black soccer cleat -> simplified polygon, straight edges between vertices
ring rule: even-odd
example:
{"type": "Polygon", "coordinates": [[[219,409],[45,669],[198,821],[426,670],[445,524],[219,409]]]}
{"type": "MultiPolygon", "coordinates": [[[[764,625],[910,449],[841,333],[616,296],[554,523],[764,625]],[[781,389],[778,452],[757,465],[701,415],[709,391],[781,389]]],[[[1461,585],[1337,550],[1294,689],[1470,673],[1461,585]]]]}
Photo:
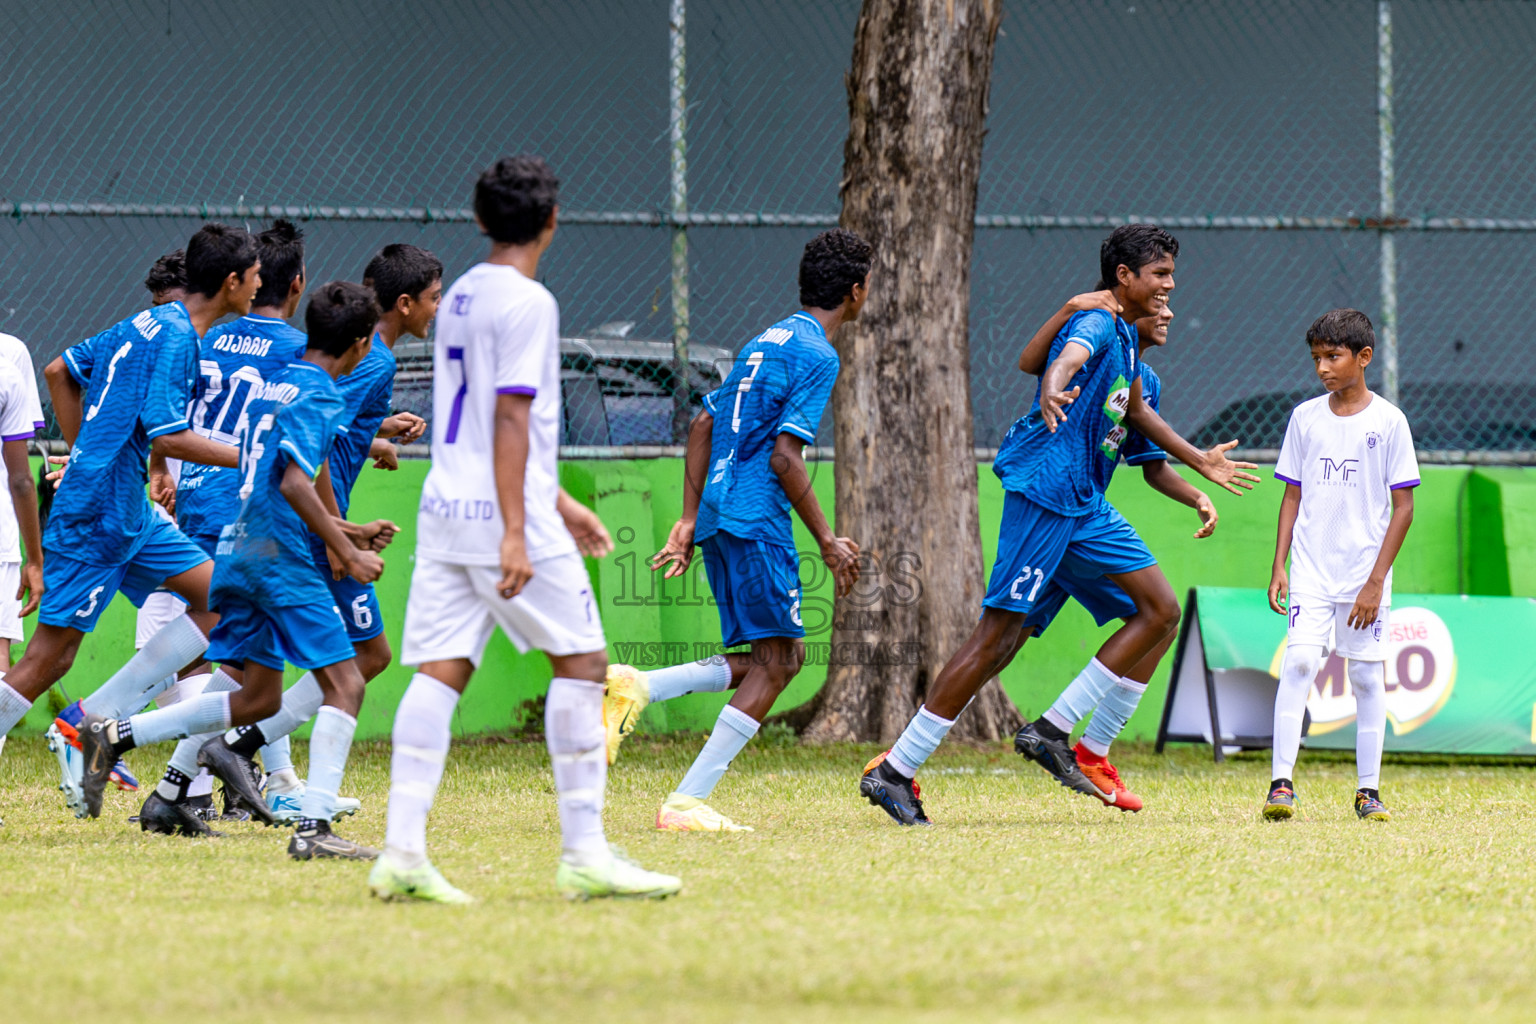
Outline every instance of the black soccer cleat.
{"type": "Polygon", "coordinates": [[[860,792],[872,805],[882,808],[901,826],[932,825],[924,811],[915,780],[906,778],[886,763],[887,752],[879,755],[866,766],[859,785],[860,792]]]}
{"type": "Polygon", "coordinates": [[[102,716],[87,713],[81,721],[78,733],[80,741],[83,767],[81,785],[86,816],[98,818],[101,811],[103,793],[119,756],[109,736],[110,720],[102,716]]]}
{"type": "Polygon", "coordinates": [[[296,831],[289,843],[287,854],[294,860],[333,859],[372,861],[378,858],[379,851],[335,835],[331,830],[329,823],[321,821],[313,828],[296,831]]]}
{"type": "Polygon", "coordinates": [[[270,826],[277,824],[277,820],[267,807],[261,795],[254,764],[230,747],[222,734],[207,741],[198,752],[197,763],[208,770],[222,781],[226,792],[240,798],[242,808],[250,812],[252,818],[270,826]]]}
{"type": "Polygon", "coordinates": [[[169,801],[153,789],[142,807],[137,818],[142,831],[168,835],[181,835],[193,837],[216,837],[221,834],[211,830],[198,814],[195,808],[186,801],[169,801]]]}
{"type": "Polygon", "coordinates": [[[1082,772],[1072,748],[1065,739],[1056,739],[1045,736],[1031,722],[1024,725],[1016,734],[1014,744],[1016,752],[1040,765],[1063,786],[1076,792],[1102,800],[1102,794],[1082,772]]]}

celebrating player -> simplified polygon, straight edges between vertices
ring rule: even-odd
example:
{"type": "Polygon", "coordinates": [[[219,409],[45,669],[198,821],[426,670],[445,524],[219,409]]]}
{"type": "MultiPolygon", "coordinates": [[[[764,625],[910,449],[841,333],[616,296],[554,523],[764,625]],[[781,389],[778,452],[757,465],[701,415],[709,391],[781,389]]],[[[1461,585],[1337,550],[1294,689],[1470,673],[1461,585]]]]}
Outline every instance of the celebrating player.
{"type": "Polygon", "coordinates": [[[1301,403],[1291,414],[1274,475],[1286,485],[1280,508],[1275,557],[1268,592],[1272,610],[1288,616],[1287,643],[1275,702],[1271,785],[1262,816],[1278,821],[1292,817],[1296,796],[1292,778],[1309,690],[1330,647],[1348,660],[1347,676],[1356,702],[1357,789],[1353,804],[1360,819],[1386,821],[1391,818],[1378,790],[1386,721],[1385,672],[1393,565],[1413,518],[1413,489],[1421,483],[1410,426],[1401,410],[1367,388],[1363,373],[1372,360],[1375,338],[1370,319],[1359,310],[1335,309],[1318,318],[1305,334],[1314,365],[1327,394],[1301,403]]]}
{"type": "Polygon", "coordinates": [[[924,703],[890,751],[866,765],[859,792],[903,826],[929,823],[911,781],[981,685],[1007,665],[1019,648],[1025,623],[1063,564],[1079,577],[1106,576],[1130,597],[1136,610],[1042,718],[1021,728],[1014,746],[1073,790],[1102,799],[1101,791],[1082,774],[1068,741],[1071,728],[1175,630],[1180,610],[1171,589],[1135,530],[1102,496],[1130,429],[1235,493],[1257,480],[1224,456],[1231,443],[1201,453],[1173,431],[1144,399],[1134,321],[1155,315],[1168,301],[1179,244],[1169,233],[1147,224],[1118,227],[1100,246],[1100,273],[1123,312],[1091,311],[1075,314],[1053,343],[1051,363],[1039,385],[1032,410],[1008,431],[993,467],[1007,491],[997,555],[977,629],[934,680],[924,703]]]}
{"type": "Polygon", "coordinates": [[[800,605],[799,559],[793,543],[791,507],[817,541],[823,558],[834,573],[840,596],[857,581],[859,545],[833,534],[811,485],[801,450],[814,439],[840,365],[830,340],[842,324],[856,320],[867,296],[871,248],[853,232],[836,228],[816,236],[806,245],[799,270],[801,310],[767,329],[741,349],[730,377],[708,396],[690,428],[686,462],[683,514],[651,565],[670,579],[687,571],[697,542],[719,612],[724,647],[750,646],[750,652],[642,673],[627,665],[609,671],[605,713],[610,761],[648,703],[694,692],[736,690],[690,770],[657,812],[656,828],[671,831],[751,831],[705,804],[734,757],[744,748],[805,660],[800,605]]]}
{"type": "Polygon", "coordinates": [[[554,674],[544,705],[546,739],[552,762],[563,850],[556,876],[557,891],[569,898],[617,896],[663,897],[680,891],[680,879],[644,870],[608,847],[601,820],[606,774],[602,706],[607,662],[605,641],[581,553],[602,556],[613,545],[597,516],[559,489],[556,460],[561,416],[558,304],[537,278],[539,264],[556,231],[558,182],[542,158],[502,158],[479,177],[474,192],[475,221],[492,242],[490,254],[449,288],[435,338],[432,461],[420,504],[417,550],[407,607],[401,660],[418,668],[395,714],[386,847],[369,876],[370,890],[379,897],[463,903],[471,898],[448,883],[426,857],[425,825],[448,753],[452,714],[497,626],[521,651],[536,648],[548,655],[554,674]]]}

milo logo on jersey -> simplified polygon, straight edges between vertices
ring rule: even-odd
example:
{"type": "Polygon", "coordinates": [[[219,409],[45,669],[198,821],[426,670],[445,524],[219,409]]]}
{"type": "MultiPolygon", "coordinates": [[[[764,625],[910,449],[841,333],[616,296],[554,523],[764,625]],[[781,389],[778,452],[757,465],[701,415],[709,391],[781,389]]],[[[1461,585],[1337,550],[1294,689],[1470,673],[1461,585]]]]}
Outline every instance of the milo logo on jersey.
{"type": "Polygon", "coordinates": [[[1102,454],[1112,462],[1118,461],[1120,449],[1130,429],[1122,423],[1129,406],[1131,386],[1123,374],[1118,376],[1112,385],[1102,408],[1104,415],[1115,425],[1107,434],[1099,446],[1102,454]]]}
{"type": "MultiPolygon", "coordinates": [[[[1387,711],[1394,735],[1403,735],[1421,727],[1442,709],[1455,687],[1457,660],[1450,630],[1439,616],[1424,607],[1392,608],[1390,615],[1385,685],[1387,711]]],[[[1356,703],[1348,682],[1345,660],[1335,653],[1330,654],[1316,678],[1307,702],[1312,735],[1327,733],[1351,724],[1356,715],[1356,703]]],[[[1286,645],[1282,641],[1271,666],[1271,675],[1278,676],[1286,645]]]]}

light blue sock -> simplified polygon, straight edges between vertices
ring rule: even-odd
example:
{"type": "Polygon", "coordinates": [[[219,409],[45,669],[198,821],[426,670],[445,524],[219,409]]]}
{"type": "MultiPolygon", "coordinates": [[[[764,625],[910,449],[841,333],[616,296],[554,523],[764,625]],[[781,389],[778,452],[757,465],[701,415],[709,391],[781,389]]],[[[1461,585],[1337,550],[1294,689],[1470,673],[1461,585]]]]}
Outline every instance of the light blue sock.
{"type": "Polygon", "coordinates": [[[660,669],[647,673],[651,702],[663,701],[687,694],[701,692],[723,692],[729,688],[731,680],[731,668],[724,656],[660,669]]]}
{"type": "Polygon", "coordinates": [[[1043,717],[1062,730],[1070,733],[1077,723],[1096,707],[1107,692],[1119,681],[1118,677],[1107,668],[1095,657],[1060,695],[1043,717]]]}
{"type": "MultiPolygon", "coordinates": [[[[186,737],[178,742],[166,767],[193,779],[193,785],[187,792],[188,796],[204,795],[212,792],[212,779],[197,765],[197,755],[202,745],[208,740],[216,736],[219,732],[210,732],[186,737]]],[[[199,696],[211,693],[228,692],[239,688],[239,684],[221,669],[217,668],[199,696]]],[[[168,786],[163,781],[158,791],[167,799],[175,800],[178,794],[177,786],[168,786]]],[[[174,709],[187,701],[182,701],[168,706],[174,709]]]]}
{"type": "Polygon", "coordinates": [[[954,724],[954,720],[941,718],[922,706],[900,736],[887,757],[887,762],[900,773],[911,779],[942,742],[954,724]]]}
{"type": "Polygon", "coordinates": [[[136,713],[147,705],[154,696],[175,682],[175,673],[201,656],[209,642],[189,616],[183,614],[163,627],[116,673],[92,694],[82,700],[81,705],[87,713],[118,719],[136,713]]]}
{"type": "Polygon", "coordinates": [[[229,692],[206,692],[190,700],[179,702],[167,708],[136,714],[130,720],[134,745],[139,748],[167,740],[188,737],[203,733],[228,729],[231,721],[229,692]]]}
{"type": "Polygon", "coordinates": [[[324,821],[331,820],[357,723],[354,717],[332,706],[322,706],[317,714],[310,744],[310,761],[307,785],[300,803],[300,818],[324,821]]]}
{"type": "Polygon", "coordinates": [[[1105,694],[1095,709],[1082,739],[1084,747],[1102,757],[1106,756],[1112,743],[1124,729],[1146,690],[1146,684],[1123,678],[1105,694]]]}
{"type": "MultiPolygon", "coordinates": [[[[323,693],[314,673],[307,673],[283,694],[279,711],[272,716],[256,724],[263,739],[269,746],[292,732],[315,716],[323,702],[323,693]]],[[[239,731],[232,730],[225,738],[233,745],[240,737],[239,731]]],[[[267,767],[269,773],[274,769],[267,767]]]]}
{"type": "Polygon", "coordinates": [[[732,761],[758,731],[760,723],[731,705],[722,709],[713,732],[675,792],[702,800],[708,798],[732,761]]]}
{"type": "Polygon", "coordinates": [[[258,749],[263,769],[269,776],[280,771],[292,769],[291,742],[288,735],[284,735],[258,749]]]}

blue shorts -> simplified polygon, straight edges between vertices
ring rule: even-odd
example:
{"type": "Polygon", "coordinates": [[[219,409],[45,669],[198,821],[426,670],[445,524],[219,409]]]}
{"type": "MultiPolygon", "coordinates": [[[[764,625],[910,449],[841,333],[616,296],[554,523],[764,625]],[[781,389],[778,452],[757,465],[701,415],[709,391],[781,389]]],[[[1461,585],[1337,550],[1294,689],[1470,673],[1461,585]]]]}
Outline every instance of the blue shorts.
{"type": "Polygon", "coordinates": [[[260,607],[226,595],[218,603],[219,620],[211,634],[206,659],[211,662],[241,665],[248,661],[279,670],[287,663],[306,669],[322,668],[352,658],[354,653],[339,611],[330,605],[321,603],[273,607],[260,607]]]}
{"type": "Polygon", "coordinates": [[[1123,589],[1104,575],[1085,580],[1060,569],[1057,574],[1046,584],[1023,623],[1026,628],[1033,627],[1035,637],[1042,635],[1069,598],[1074,599],[1092,615],[1098,625],[1102,626],[1114,620],[1128,618],[1137,612],[1136,604],[1123,589]]]}
{"type": "Polygon", "coordinates": [[[1107,501],[1085,516],[1069,517],[1050,511],[1016,492],[1007,491],[997,553],[983,606],[1028,614],[1049,595],[1046,587],[1061,573],[1085,580],[1139,570],[1157,563],[1133,527],[1107,501]]]}
{"type": "Polygon", "coordinates": [[[38,621],[43,624],[91,632],[116,593],[121,592],[137,607],[166,580],[208,562],[210,558],[167,518],[152,516],[130,557],[123,564],[105,567],[88,564],[57,551],[46,552],[44,563],[44,591],[40,604],[38,621]]]}
{"type": "Polygon", "coordinates": [[[724,532],[717,532],[700,543],[708,581],[719,611],[723,643],[727,648],[770,637],[803,638],[805,634],[800,615],[801,591],[798,553],[791,549],[761,541],[743,539],[724,532]]]}
{"type": "Polygon", "coordinates": [[[316,568],[328,588],[337,608],[341,613],[349,639],[354,644],[365,642],[383,634],[384,628],[380,606],[373,585],[361,583],[346,575],[340,580],[333,579],[323,540],[311,534],[311,554],[316,568]]]}
{"type": "Polygon", "coordinates": [[[217,535],[195,534],[188,534],[190,540],[206,553],[207,557],[211,559],[215,556],[215,553],[219,539],[217,535]]]}

